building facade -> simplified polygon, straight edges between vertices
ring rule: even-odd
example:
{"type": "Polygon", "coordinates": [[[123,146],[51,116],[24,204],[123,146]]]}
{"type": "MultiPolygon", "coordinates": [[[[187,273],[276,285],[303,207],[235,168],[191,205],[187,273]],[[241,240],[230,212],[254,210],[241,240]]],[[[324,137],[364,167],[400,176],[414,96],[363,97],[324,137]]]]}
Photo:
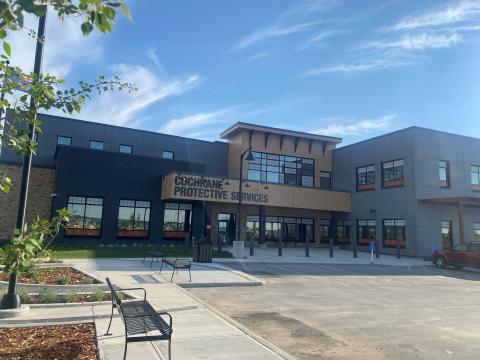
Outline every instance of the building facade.
{"type": "MultiPolygon", "coordinates": [[[[84,245],[184,243],[185,239],[208,237],[214,242],[231,242],[237,238],[271,246],[282,244],[302,246],[306,241],[315,246],[327,245],[331,239],[343,248],[366,250],[373,240],[383,253],[395,253],[398,245],[403,255],[429,256],[433,247],[441,248],[480,239],[480,139],[413,127],[339,148],[342,139],[238,122],[220,134],[223,141],[204,141],[41,114],[42,132],[38,137],[38,154],[34,157],[27,210],[27,222],[37,215],[45,218],[62,208],[67,208],[74,216],[56,241],[73,245],[84,245]],[[239,181],[241,172],[243,180],[241,190],[239,181]],[[239,196],[243,204],[239,213],[239,196]]],[[[15,224],[21,166],[21,159],[3,148],[0,157],[0,167],[7,170],[14,183],[10,193],[0,196],[0,239],[9,239],[15,224]]]]}

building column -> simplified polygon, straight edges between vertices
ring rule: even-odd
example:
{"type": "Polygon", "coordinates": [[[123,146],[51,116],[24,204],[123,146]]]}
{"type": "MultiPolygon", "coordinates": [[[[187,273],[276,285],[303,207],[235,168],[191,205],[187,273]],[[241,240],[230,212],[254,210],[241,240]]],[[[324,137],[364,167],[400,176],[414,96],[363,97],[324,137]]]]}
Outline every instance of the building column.
{"type": "Polygon", "coordinates": [[[465,244],[465,238],[464,219],[464,209],[463,204],[460,200],[458,203],[458,208],[459,224],[460,244],[463,245],[465,244]]]}
{"type": "Polygon", "coordinates": [[[208,239],[211,240],[212,219],[211,212],[211,203],[209,202],[204,202],[206,201],[202,202],[203,214],[204,214],[203,231],[204,236],[208,239]],[[207,229],[207,224],[211,228],[207,229]]]}
{"type": "Polygon", "coordinates": [[[259,244],[265,244],[266,238],[266,208],[264,205],[260,205],[259,208],[259,244]]]}

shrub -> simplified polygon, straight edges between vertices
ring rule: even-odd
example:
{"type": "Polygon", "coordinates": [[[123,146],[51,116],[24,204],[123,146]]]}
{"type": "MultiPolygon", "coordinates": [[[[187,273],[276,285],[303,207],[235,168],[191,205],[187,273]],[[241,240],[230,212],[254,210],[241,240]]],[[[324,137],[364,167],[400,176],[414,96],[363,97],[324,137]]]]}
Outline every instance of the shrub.
{"type": "Polygon", "coordinates": [[[92,296],[92,300],[95,301],[102,301],[103,297],[103,290],[99,287],[98,287],[93,291],[92,296]]]}
{"type": "Polygon", "coordinates": [[[69,280],[67,276],[66,276],[63,275],[58,278],[57,283],[59,285],[67,285],[69,284],[69,280]]]}
{"type": "Polygon", "coordinates": [[[66,299],[67,303],[77,303],[80,301],[80,297],[76,290],[70,290],[66,295],[66,299]]]}
{"type": "Polygon", "coordinates": [[[29,303],[30,301],[30,295],[27,289],[25,288],[20,288],[18,292],[18,294],[22,303],[29,303]]]}
{"type": "Polygon", "coordinates": [[[54,303],[58,302],[58,295],[57,295],[52,287],[44,287],[40,293],[39,296],[42,304],[43,303],[54,303]]]}
{"type": "Polygon", "coordinates": [[[118,292],[116,293],[118,298],[121,300],[125,300],[126,297],[124,293],[122,292],[118,292]]]}
{"type": "Polygon", "coordinates": [[[85,283],[88,284],[93,284],[95,283],[95,279],[89,276],[88,275],[85,279],[85,283]]]}
{"type": "Polygon", "coordinates": [[[34,280],[35,283],[40,283],[41,281],[40,275],[37,267],[31,267],[27,272],[27,276],[34,280]]]}

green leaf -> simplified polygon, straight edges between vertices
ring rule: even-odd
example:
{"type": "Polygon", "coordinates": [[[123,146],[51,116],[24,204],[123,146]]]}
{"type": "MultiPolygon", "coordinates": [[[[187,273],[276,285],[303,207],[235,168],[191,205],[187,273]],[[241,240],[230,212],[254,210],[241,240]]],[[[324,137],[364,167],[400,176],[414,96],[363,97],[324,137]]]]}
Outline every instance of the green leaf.
{"type": "Polygon", "coordinates": [[[81,28],[83,35],[87,36],[88,35],[90,34],[93,29],[93,27],[91,23],[89,22],[84,22],[83,24],[82,22],[81,28]]]}
{"type": "Polygon", "coordinates": [[[3,48],[5,52],[5,53],[9,58],[11,55],[11,49],[10,44],[4,41],[3,44],[3,48]]]}
{"type": "Polygon", "coordinates": [[[131,21],[132,21],[132,16],[130,11],[126,5],[124,4],[123,3],[120,7],[121,12],[131,21]]]}

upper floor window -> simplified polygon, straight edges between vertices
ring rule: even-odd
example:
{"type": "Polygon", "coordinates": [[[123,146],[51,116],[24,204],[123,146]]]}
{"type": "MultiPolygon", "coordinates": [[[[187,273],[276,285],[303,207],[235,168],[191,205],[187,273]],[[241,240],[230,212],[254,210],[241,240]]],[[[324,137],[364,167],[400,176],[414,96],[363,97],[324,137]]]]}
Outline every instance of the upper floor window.
{"type": "Polygon", "coordinates": [[[480,166],[476,165],[471,165],[470,174],[471,172],[471,183],[473,186],[475,190],[480,190],[480,166]]]}
{"type": "Polygon", "coordinates": [[[473,228],[474,236],[475,240],[479,241],[480,239],[480,222],[474,222],[473,224],[473,228]]]}
{"type": "Polygon", "coordinates": [[[375,166],[373,165],[368,165],[370,166],[366,166],[357,168],[356,174],[357,184],[356,182],[357,190],[357,191],[374,190],[375,188],[375,166]]]}
{"type": "Polygon", "coordinates": [[[323,189],[331,189],[331,172],[324,171],[320,171],[320,188],[323,189]]]}
{"type": "Polygon", "coordinates": [[[309,158],[304,158],[282,155],[264,153],[256,152],[252,152],[254,160],[248,162],[248,180],[285,184],[297,186],[314,187],[314,160],[309,158]]]}
{"type": "Polygon", "coordinates": [[[117,236],[122,237],[148,237],[150,213],[150,201],[130,200],[120,200],[118,219],[118,227],[117,236]]]}
{"type": "Polygon", "coordinates": [[[393,187],[404,186],[404,162],[402,158],[398,160],[390,161],[382,163],[382,180],[384,188],[393,187]]]}
{"type": "Polygon", "coordinates": [[[61,135],[57,136],[57,145],[65,145],[70,146],[72,142],[72,138],[71,137],[63,136],[59,136],[61,135]]]}
{"type": "Polygon", "coordinates": [[[450,186],[449,166],[449,162],[444,160],[439,160],[438,162],[440,186],[445,188],[449,188],[450,186]]]}
{"type": "Polygon", "coordinates": [[[132,154],[132,149],[133,149],[131,145],[125,145],[121,144],[119,147],[119,152],[128,154],[132,154]]]}
{"type": "Polygon", "coordinates": [[[71,216],[67,225],[67,229],[65,231],[65,235],[70,236],[83,236],[96,237],[100,236],[103,208],[103,198],[78,196],[69,196],[67,209],[71,216]]]}
{"type": "Polygon", "coordinates": [[[90,140],[90,149],[103,150],[104,148],[104,143],[101,141],[90,140]]]}
{"type": "Polygon", "coordinates": [[[174,152],[170,151],[164,151],[166,150],[162,151],[162,158],[165,159],[174,159],[174,152]]]}

